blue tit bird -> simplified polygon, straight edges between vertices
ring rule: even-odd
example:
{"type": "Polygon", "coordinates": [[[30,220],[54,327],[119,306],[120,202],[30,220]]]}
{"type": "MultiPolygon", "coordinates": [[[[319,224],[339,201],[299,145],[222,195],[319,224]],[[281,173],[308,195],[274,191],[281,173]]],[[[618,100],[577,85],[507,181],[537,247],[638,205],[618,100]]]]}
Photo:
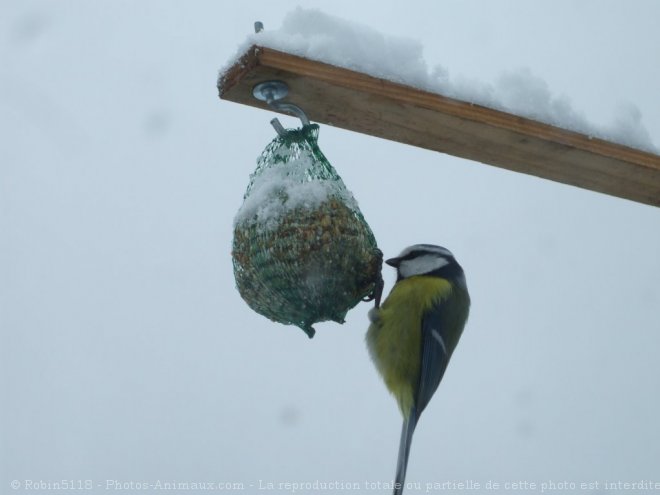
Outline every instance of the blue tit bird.
{"type": "Polygon", "coordinates": [[[439,246],[427,244],[419,244],[407,248],[397,257],[385,261],[397,269],[397,281],[382,306],[373,308],[369,313],[370,324],[366,338],[371,357],[389,390],[396,398],[403,417],[403,422],[394,488],[394,495],[400,495],[403,491],[412,437],[420,416],[438,387],[468,318],[470,299],[463,270],[449,250],[439,246]]]}

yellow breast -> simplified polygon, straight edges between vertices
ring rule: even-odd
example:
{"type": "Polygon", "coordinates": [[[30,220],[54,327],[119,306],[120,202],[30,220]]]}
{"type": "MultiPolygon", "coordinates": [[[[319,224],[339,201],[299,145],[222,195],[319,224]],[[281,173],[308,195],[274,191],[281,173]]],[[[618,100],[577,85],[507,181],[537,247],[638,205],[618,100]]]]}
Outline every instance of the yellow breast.
{"type": "Polygon", "coordinates": [[[421,326],[424,313],[451,293],[451,284],[445,279],[432,276],[415,276],[397,282],[381,307],[372,317],[373,321],[367,333],[367,344],[373,360],[391,393],[396,397],[403,416],[407,416],[413,404],[416,389],[419,379],[421,356],[421,326]]]}

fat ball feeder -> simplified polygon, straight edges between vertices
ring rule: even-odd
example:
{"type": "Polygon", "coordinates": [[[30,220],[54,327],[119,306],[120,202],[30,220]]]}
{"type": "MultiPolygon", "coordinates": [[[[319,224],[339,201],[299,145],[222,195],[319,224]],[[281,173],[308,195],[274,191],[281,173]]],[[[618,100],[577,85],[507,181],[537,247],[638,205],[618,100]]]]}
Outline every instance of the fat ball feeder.
{"type": "Polygon", "coordinates": [[[300,119],[302,126],[296,129],[285,129],[276,117],[270,121],[278,134],[260,155],[235,220],[232,255],[236,285],[241,296],[254,311],[276,322],[298,326],[311,338],[315,335],[314,323],[324,321],[343,323],[347,312],[361,301],[380,300],[383,284],[381,275],[382,253],[354,198],[334,168],[320,150],[317,141],[320,126],[311,123],[303,110],[296,105],[282,101],[289,93],[288,84],[278,80],[268,80],[257,83],[252,90],[253,97],[267,103],[270,108],[290,114],[300,119]]]}

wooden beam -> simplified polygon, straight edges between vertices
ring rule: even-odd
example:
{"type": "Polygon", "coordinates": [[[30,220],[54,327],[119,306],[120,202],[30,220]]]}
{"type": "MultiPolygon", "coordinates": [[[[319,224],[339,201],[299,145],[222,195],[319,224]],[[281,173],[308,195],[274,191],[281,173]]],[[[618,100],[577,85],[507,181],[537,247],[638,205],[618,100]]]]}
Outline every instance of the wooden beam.
{"type": "Polygon", "coordinates": [[[367,75],[271,49],[252,46],[239,61],[221,76],[218,85],[220,98],[266,109],[268,105],[252,97],[252,88],[258,83],[269,80],[283,80],[289,85],[290,92],[287,100],[303,108],[311,120],[516,171],[660,207],[660,156],[496,110],[420,90],[367,75]]]}

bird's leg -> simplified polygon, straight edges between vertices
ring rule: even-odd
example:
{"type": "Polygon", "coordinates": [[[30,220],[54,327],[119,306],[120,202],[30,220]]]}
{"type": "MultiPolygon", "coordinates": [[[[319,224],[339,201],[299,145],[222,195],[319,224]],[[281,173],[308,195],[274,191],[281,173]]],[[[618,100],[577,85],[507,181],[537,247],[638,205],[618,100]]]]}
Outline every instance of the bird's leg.
{"type": "Polygon", "coordinates": [[[369,295],[362,299],[363,302],[369,302],[373,300],[375,303],[375,308],[379,308],[384,286],[384,282],[382,278],[379,273],[378,279],[374,283],[374,287],[372,291],[369,295]]]}
{"type": "Polygon", "coordinates": [[[384,286],[384,282],[381,276],[379,279],[377,282],[375,289],[375,298],[374,296],[375,304],[375,308],[379,308],[383,291],[384,286]]]}
{"type": "Polygon", "coordinates": [[[384,286],[384,282],[382,278],[382,277],[379,276],[374,288],[373,297],[376,310],[380,307],[380,304],[384,286]]]}

